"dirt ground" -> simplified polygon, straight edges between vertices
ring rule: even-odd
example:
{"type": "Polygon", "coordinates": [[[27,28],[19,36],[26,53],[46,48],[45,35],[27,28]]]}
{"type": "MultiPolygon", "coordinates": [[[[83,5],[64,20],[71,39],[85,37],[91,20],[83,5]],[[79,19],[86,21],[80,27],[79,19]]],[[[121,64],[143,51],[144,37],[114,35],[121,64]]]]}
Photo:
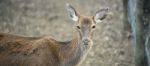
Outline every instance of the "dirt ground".
{"type": "Polygon", "coordinates": [[[96,11],[102,8],[108,7],[109,9],[108,17],[101,23],[96,26],[97,27],[94,38],[94,45],[92,49],[89,53],[86,59],[82,64],[81,66],[134,66],[133,59],[132,47],[128,38],[124,37],[125,35],[124,27],[123,22],[123,8],[122,1],[120,0],[0,0],[0,32],[7,32],[20,35],[27,36],[37,36],[50,35],[54,36],[57,40],[65,41],[71,39],[72,35],[75,30],[74,28],[75,22],[69,19],[68,14],[68,13],[65,7],[65,3],[69,3],[75,7],[81,14],[90,15],[94,15],[96,11]]]}

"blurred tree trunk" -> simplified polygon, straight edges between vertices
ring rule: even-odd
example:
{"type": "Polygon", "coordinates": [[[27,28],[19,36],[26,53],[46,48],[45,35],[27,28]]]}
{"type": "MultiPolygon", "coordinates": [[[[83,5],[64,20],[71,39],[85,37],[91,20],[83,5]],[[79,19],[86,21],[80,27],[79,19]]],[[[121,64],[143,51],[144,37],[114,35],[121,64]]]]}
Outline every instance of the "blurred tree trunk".
{"type": "Polygon", "coordinates": [[[132,40],[132,44],[134,53],[134,57],[135,65],[138,66],[147,66],[147,62],[146,58],[145,47],[144,42],[145,44],[144,39],[144,35],[145,37],[144,33],[144,29],[143,14],[143,5],[144,1],[142,0],[128,0],[127,6],[128,6],[127,10],[128,10],[127,14],[128,12],[128,19],[131,26],[132,33],[132,37],[133,36],[131,40],[132,40]]]}
{"type": "Polygon", "coordinates": [[[149,24],[148,31],[145,43],[145,49],[147,57],[148,65],[149,66],[150,66],[150,21],[149,24]]]}
{"type": "Polygon", "coordinates": [[[150,66],[150,0],[145,0],[144,3],[144,20],[146,28],[145,28],[147,32],[146,33],[145,47],[145,51],[147,56],[148,66],[150,66]]]}

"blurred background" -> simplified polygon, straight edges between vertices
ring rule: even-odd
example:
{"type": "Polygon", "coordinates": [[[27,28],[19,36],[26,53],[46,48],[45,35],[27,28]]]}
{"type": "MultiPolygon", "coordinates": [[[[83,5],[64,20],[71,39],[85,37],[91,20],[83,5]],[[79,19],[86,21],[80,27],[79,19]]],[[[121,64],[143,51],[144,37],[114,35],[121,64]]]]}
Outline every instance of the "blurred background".
{"type": "Polygon", "coordinates": [[[0,0],[0,32],[12,33],[15,34],[23,36],[36,36],[51,35],[55,37],[55,39],[59,40],[64,41],[70,40],[74,31],[75,31],[74,27],[75,23],[68,17],[68,13],[65,7],[65,3],[68,3],[72,5],[81,14],[92,16],[95,15],[95,12],[102,8],[108,7],[109,9],[108,17],[101,23],[97,25],[97,29],[96,29],[93,41],[94,41],[94,45],[92,49],[89,53],[86,59],[82,64],[81,66],[134,66],[133,61],[133,53],[129,38],[127,37],[126,36],[126,32],[124,28],[124,24],[123,21],[124,16],[123,12],[124,12],[122,0],[0,0]]]}

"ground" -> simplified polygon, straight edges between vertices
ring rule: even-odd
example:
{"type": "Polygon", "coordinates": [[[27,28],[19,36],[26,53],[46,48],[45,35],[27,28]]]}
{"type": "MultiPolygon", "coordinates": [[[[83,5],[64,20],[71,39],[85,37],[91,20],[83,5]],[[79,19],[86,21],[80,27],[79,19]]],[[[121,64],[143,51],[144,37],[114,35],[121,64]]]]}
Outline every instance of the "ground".
{"type": "Polygon", "coordinates": [[[11,33],[24,36],[36,36],[51,35],[55,37],[55,39],[63,41],[70,40],[75,30],[74,28],[76,23],[71,20],[68,16],[68,13],[65,7],[65,4],[68,3],[74,6],[80,14],[88,15],[92,16],[95,15],[95,12],[102,8],[104,8],[108,7],[109,9],[108,17],[101,23],[97,24],[95,34],[93,39],[94,43],[94,45],[92,49],[88,54],[87,58],[86,59],[81,65],[82,66],[134,66],[133,60],[133,56],[132,47],[130,43],[130,38],[127,38],[124,29],[123,18],[123,8],[122,1],[120,0],[0,0],[0,32],[4,32],[11,33]]]}

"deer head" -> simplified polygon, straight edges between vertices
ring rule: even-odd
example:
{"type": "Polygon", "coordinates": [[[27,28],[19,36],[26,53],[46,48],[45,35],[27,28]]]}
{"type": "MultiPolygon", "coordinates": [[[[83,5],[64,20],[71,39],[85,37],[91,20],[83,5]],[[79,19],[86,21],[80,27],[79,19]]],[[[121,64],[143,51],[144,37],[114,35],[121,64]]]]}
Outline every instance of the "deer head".
{"type": "Polygon", "coordinates": [[[102,22],[103,18],[104,20],[107,15],[108,9],[109,8],[100,9],[99,12],[98,10],[94,16],[85,16],[78,13],[74,8],[74,7],[68,4],[66,4],[68,12],[69,12],[69,15],[72,20],[76,22],[77,26],[76,24],[76,28],[80,36],[81,40],[84,44],[88,44],[89,41],[90,43],[92,36],[94,29],[95,31],[96,25],[97,24],[99,23],[102,22]]]}

